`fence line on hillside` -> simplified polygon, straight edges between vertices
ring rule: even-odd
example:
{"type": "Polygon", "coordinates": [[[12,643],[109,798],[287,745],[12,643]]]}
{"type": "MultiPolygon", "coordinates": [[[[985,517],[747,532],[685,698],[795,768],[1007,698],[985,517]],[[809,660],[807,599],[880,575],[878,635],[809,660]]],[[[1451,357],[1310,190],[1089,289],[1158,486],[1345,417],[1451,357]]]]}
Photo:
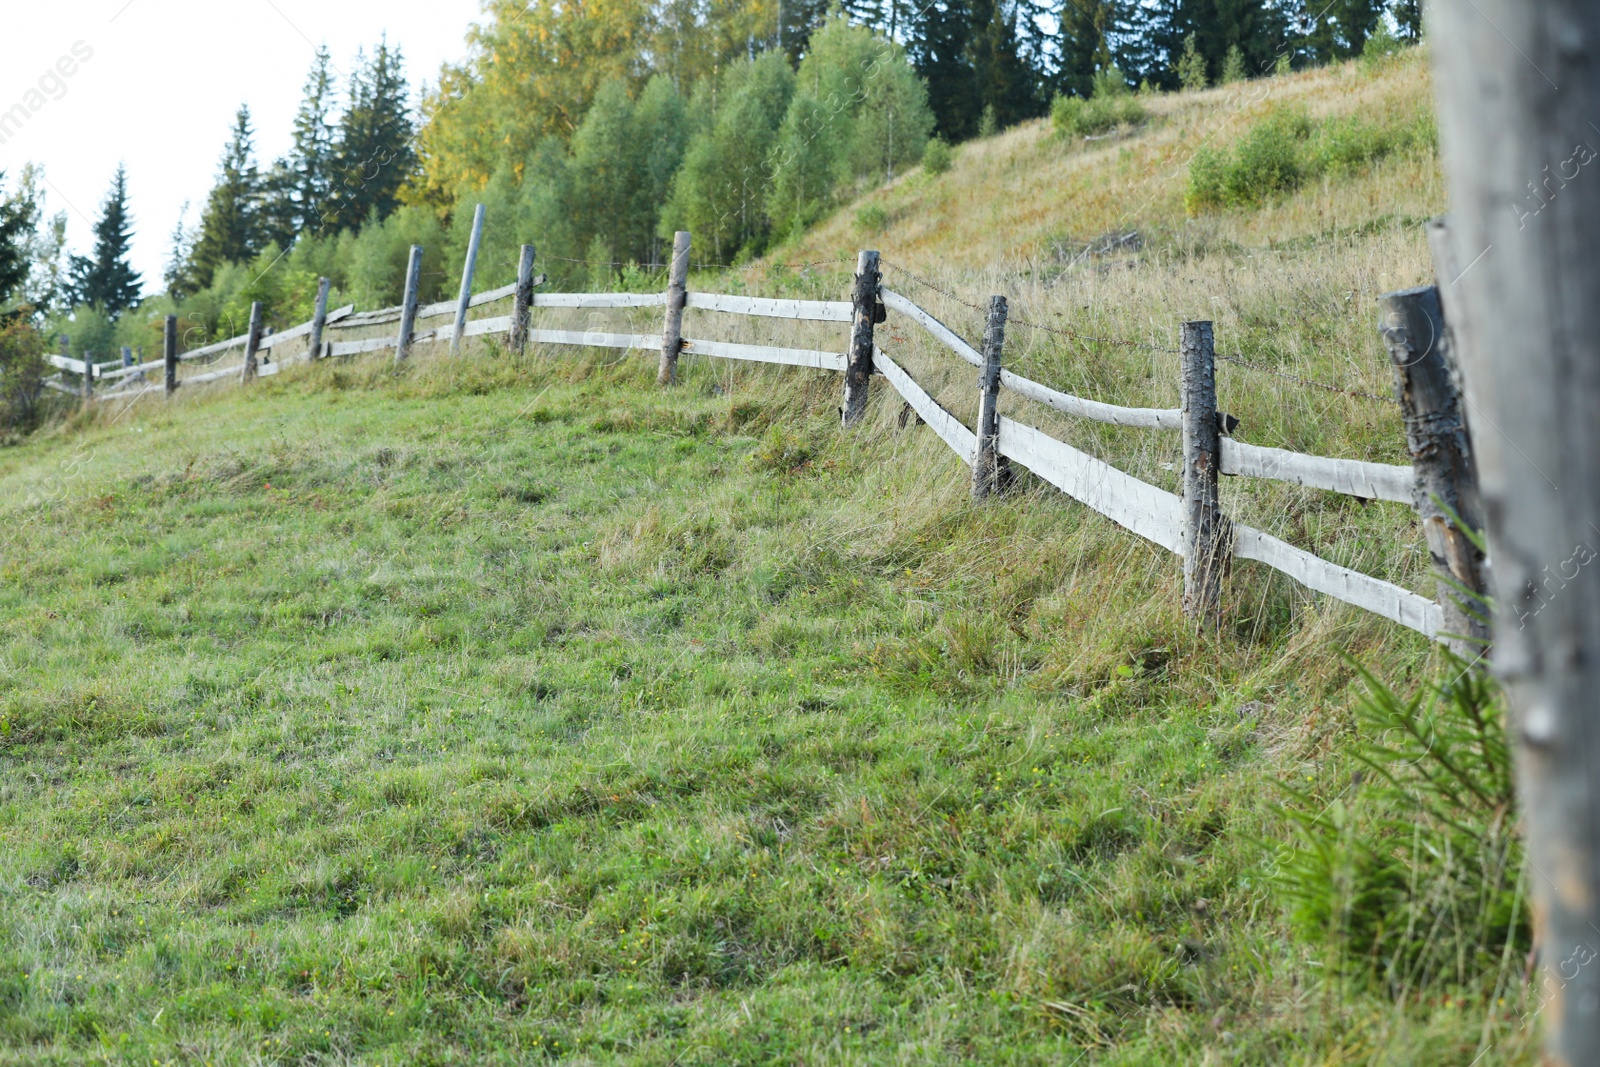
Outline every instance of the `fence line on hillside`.
{"type": "MultiPolygon", "coordinates": [[[[1411,467],[1309,455],[1239,442],[1230,435],[1237,422],[1216,408],[1214,345],[1210,322],[1183,323],[1181,408],[1128,407],[1064,393],[1001,367],[1008,311],[1004,297],[991,298],[982,353],[909,298],[883,285],[876,251],[861,253],[852,300],[798,300],[686,291],[689,234],[678,234],[668,289],[660,293],[534,293],[533,246],[523,246],[518,283],[474,295],[470,291],[477,242],[470,246],[458,299],[418,307],[420,246],[412,246],[404,304],[360,313],[351,304],[328,312],[324,278],[313,320],[276,334],[260,329],[260,305],[253,307],[251,332],[179,354],[175,317],[167,318],[162,361],[101,365],[63,353],[47,357],[51,365],[82,380],[76,391],[68,379],[45,382],[51,388],[93,399],[97,380],[115,385],[99,399],[132,399],[202,383],[275,374],[284,361],[276,349],[305,338],[299,358],[312,362],[392,349],[401,361],[415,344],[448,342],[454,351],[467,336],[505,337],[518,352],[530,343],[660,351],[662,382],[672,382],[679,352],[844,373],[843,423],[861,418],[868,374],[881,377],[971,470],[974,498],[1005,490],[1013,462],[1117,524],[1183,558],[1185,612],[1213,623],[1218,619],[1220,578],[1233,558],[1258,561],[1315,590],[1433,638],[1456,644],[1475,629],[1451,591],[1457,584],[1444,557],[1461,548],[1439,547],[1432,527],[1427,534],[1440,581],[1437,601],[1330,561],[1223,515],[1216,493],[1220,474],[1281,481],[1359,498],[1413,504],[1430,520],[1438,518],[1424,493],[1476,494],[1475,475],[1460,459],[1442,473],[1433,447],[1410,432],[1439,413],[1414,410],[1411,385],[1401,389],[1413,459],[1411,467]],[[1182,433],[1184,443],[1183,494],[1162,490],[1019,420],[997,414],[1001,389],[1075,418],[1116,426],[1182,433]],[[970,429],[874,342],[874,329],[894,311],[981,372],[978,430],[970,429]],[[707,313],[850,325],[845,352],[718,341],[682,336],[683,309],[707,313]],[[536,309],[667,309],[661,335],[530,328],[530,313],[536,309]],[[243,349],[245,364],[179,376],[185,364],[214,361],[243,349]],[[331,334],[401,323],[396,336],[340,341],[331,334]],[[511,297],[512,314],[471,319],[469,312],[511,297]],[[418,322],[447,316],[446,324],[419,331],[418,322]],[[163,368],[164,382],[149,383],[147,373],[163,368]]],[[[1420,354],[1392,329],[1384,333],[1402,385],[1424,370],[1432,376],[1420,391],[1447,405],[1458,404],[1446,365],[1432,349],[1420,354]]],[[[1412,312],[1431,289],[1386,296],[1392,309],[1412,312]]],[[[1433,337],[1444,337],[1436,294],[1420,320],[1433,337]]],[[[1468,591],[1483,594],[1480,575],[1468,591]]]]}

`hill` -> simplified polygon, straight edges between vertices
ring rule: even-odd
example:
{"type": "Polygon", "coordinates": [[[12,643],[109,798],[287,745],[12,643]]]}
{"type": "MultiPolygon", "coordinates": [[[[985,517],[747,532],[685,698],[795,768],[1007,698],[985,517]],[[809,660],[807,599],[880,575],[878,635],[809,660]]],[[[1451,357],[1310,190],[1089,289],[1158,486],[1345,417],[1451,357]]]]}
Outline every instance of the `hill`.
{"type": "MultiPolygon", "coordinates": [[[[1422,639],[1242,564],[1230,579],[1224,630],[1198,634],[1180,617],[1175,560],[1038,484],[975,508],[956,459],[880,394],[859,430],[838,431],[833,377],[686,361],[682,388],[658,391],[649,360],[549,349],[521,362],[491,349],[459,360],[296,366],[249,388],[88,412],[1,453],[0,926],[0,1062],[383,1063],[1460,1063],[1529,1062],[1513,1010],[1484,1025],[1482,998],[1431,988],[1402,1003],[1327,975],[1319,949],[1294,936],[1273,881],[1287,782],[1329,805],[1348,793],[1356,660],[1403,689],[1414,687],[1435,655],[1422,639]]],[[[1245,439],[1358,458],[1400,458],[1400,422],[1387,388],[1372,299],[1429,276],[1418,222],[1441,207],[1430,149],[1394,150],[1244,206],[1189,218],[1182,206],[1192,148],[1244,144],[1279,103],[1322,116],[1408,114],[1428,92],[1420,56],[1259,82],[1269,97],[1241,107],[1223,91],[1150,100],[1150,125],[1107,142],[1066,145],[1036,124],[961,148],[947,175],[908,174],[750,268],[696,279],[698,288],[838,295],[856,246],[876,244],[916,296],[970,336],[988,292],[1010,293],[1019,321],[1166,350],[1182,318],[1214,317],[1222,350],[1343,393],[1230,363],[1221,392],[1245,439]]],[[[1334,558],[1431,592],[1409,511],[1274,485],[1228,486],[1228,509],[1334,558]]],[[[1039,379],[1102,399],[1171,404],[1177,383],[1172,353],[1018,325],[1009,357],[1039,379]]],[[[1051,422],[1052,431],[1169,487],[1174,440],[1051,422]]],[[[972,372],[890,329],[892,349],[966,411],[972,372]]]]}

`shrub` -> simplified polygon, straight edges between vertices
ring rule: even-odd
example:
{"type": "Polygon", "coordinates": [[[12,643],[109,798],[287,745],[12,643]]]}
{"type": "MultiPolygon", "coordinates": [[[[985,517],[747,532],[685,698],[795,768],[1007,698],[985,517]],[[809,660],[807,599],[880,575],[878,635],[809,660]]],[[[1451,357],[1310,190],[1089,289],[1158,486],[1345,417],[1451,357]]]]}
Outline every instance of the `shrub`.
{"type": "Polygon", "coordinates": [[[889,223],[888,213],[880,205],[873,203],[868,203],[858,209],[855,218],[858,227],[862,230],[869,233],[880,233],[886,229],[889,223]]]}
{"type": "Polygon", "coordinates": [[[0,315],[0,428],[8,432],[24,431],[33,428],[37,421],[47,365],[43,357],[46,345],[44,336],[21,315],[8,318],[0,315]]]}
{"type": "Polygon", "coordinates": [[[989,138],[999,133],[999,126],[997,114],[993,104],[987,104],[981,115],[977,134],[978,138],[989,138]]]}
{"type": "Polygon", "coordinates": [[[1199,54],[1194,34],[1185,37],[1183,51],[1176,69],[1179,81],[1184,90],[1203,90],[1209,85],[1205,58],[1199,54]]]}
{"type": "Polygon", "coordinates": [[[941,138],[936,137],[929,140],[924,150],[922,158],[922,165],[925,172],[932,175],[943,174],[949,170],[953,161],[953,153],[950,146],[941,138]]]}
{"type": "Polygon", "coordinates": [[[1057,96],[1052,105],[1052,126],[1062,135],[1074,137],[1101,134],[1120,126],[1130,126],[1145,121],[1147,114],[1145,108],[1132,93],[1122,72],[1114,66],[1096,74],[1093,85],[1093,95],[1089,98],[1057,96]]]}
{"type": "Polygon", "coordinates": [[[1304,173],[1302,162],[1306,143],[1312,131],[1311,121],[1303,110],[1276,109],[1250,130],[1232,154],[1213,149],[1201,149],[1191,160],[1185,203],[1191,213],[1209,207],[1247,206],[1258,203],[1270,196],[1297,187],[1304,173]]]}
{"type": "Polygon", "coordinates": [[[1229,84],[1246,80],[1247,76],[1244,58],[1241,49],[1235,44],[1230,46],[1225,58],[1220,80],[1220,84],[1229,84]]]}
{"type": "Polygon", "coordinates": [[[1368,693],[1358,704],[1354,755],[1365,776],[1349,803],[1326,806],[1290,789],[1297,803],[1283,810],[1294,828],[1294,846],[1275,876],[1300,935],[1330,950],[1330,966],[1397,990],[1438,982],[1465,984],[1493,970],[1504,957],[1520,959],[1530,943],[1531,927],[1522,885],[1523,845],[1515,818],[1512,764],[1502,703],[1492,679],[1447,656],[1444,679],[1405,700],[1363,671],[1368,693]]]}

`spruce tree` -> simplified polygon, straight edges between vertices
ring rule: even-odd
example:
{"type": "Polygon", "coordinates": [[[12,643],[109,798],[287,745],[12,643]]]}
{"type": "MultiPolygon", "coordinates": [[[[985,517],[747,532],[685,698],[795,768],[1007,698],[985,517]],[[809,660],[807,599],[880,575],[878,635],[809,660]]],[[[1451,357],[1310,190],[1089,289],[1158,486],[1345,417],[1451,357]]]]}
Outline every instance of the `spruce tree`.
{"type": "Polygon", "coordinates": [[[98,308],[113,320],[137,304],[141,296],[142,280],[129,261],[133,231],[129,212],[125,166],[119,165],[102,207],[101,217],[94,227],[95,243],[92,255],[88,257],[72,257],[71,284],[75,302],[98,308]]]}
{"type": "Polygon", "coordinates": [[[325,230],[358,229],[368,220],[385,220],[399,205],[399,191],[416,169],[415,121],[409,99],[409,89],[403,73],[403,56],[398,48],[390,48],[384,38],[368,61],[358,55],[357,68],[352,76],[347,108],[341,119],[334,167],[336,178],[328,209],[324,212],[325,230]]]}
{"type": "Polygon", "coordinates": [[[294,121],[291,152],[284,162],[289,207],[283,213],[293,218],[298,232],[321,232],[323,220],[331,207],[329,201],[334,181],[336,157],[336,130],[332,121],[336,83],[328,49],[325,45],[318,48],[305,84],[303,99],[294,121]]]}
{"type": "Polygon", "coordinates": [[[33,233],[38,221],[39,209],[25,187],[9,195],[3,193],[5,172],[0,171],[0,311],[5,310],[15,295],[19,294],[29,276],[31,265],[30,246],[33,233]]]}
{"type": "Polygon", "coordinates": [[[1095,76],[1118,62],[1111,48],[1113,35],[1120,36],[1127,30],[1128,15],[1122,0],[1063,0],[1059,12],[1057,47],[1059,61],[1051,79],[1056,92],[1085,98],[1090,97],[1095,76]]]}
{"type": "Polygon", "coordinates": [[[929,84],[929,105],[935,116],[937,132],[952,143],[964,140],[976,132],[983,105],[970,61],[969,46],[972,35],[972,12],[968,0],[935,0],[915,9],[909,16],[907,52],[917,73],[929,84]]]}
{"type": "Polygon", "coordinates": [[[231,137],[224,150],[217,181],[209,195],[185,275],[185,287],[192,291],[209,287],[218,269],[228,263],[247,262],[263,244],[261,222],[262,180],[254,156],[253,134],[248,107],[242,105],[237,114],[231,137]]]}

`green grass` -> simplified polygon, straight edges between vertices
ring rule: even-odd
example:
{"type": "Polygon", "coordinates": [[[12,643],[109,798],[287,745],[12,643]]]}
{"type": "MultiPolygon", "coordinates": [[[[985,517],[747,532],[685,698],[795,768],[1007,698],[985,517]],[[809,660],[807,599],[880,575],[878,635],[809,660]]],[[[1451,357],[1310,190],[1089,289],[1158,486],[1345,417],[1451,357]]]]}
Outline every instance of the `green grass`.
{"type": "MultiPolygon", "coordinates": [[[[1189,633],[1175,611],[1174,560],[1038,487],[974,508],[956,460],[880,398],[862,432],[837,432],[833,378],[688,365],[684,388],[657,392],[647,366],[545,358],[520,369],[488,357],[389,372],[305,367],[243,391],[85,421],[0,454],[7,544],[0,595],[0,1063],[451,1063],[1092,1063],[1317,1062],[1350,1043],[1376,1050],[1395,1022],[1378,1003],[1312,1004],[1295,991],[1315,970],[1291,942],[1267,882],[1276,775],[1319,790],[1351,676],[1287,625],[1211,641],[1189,633]]],[[[1392,1062],[1449,1062],[1477,1042],[1477,1023],[1444,1002],[1418,1014],[1392,1062]]],[[[1335,607],[1321,624],[1402,674],[1424,662],[1423,642],[1335,607]]],[[[1289,595],[1257,575],[1252,595],[1289,595]]]]}

